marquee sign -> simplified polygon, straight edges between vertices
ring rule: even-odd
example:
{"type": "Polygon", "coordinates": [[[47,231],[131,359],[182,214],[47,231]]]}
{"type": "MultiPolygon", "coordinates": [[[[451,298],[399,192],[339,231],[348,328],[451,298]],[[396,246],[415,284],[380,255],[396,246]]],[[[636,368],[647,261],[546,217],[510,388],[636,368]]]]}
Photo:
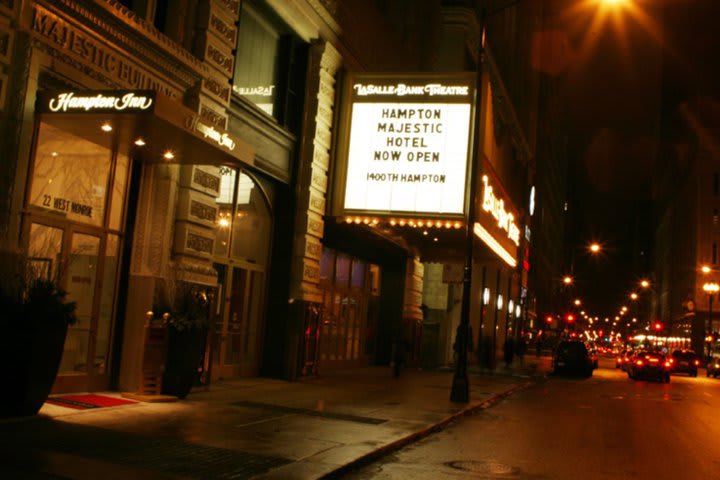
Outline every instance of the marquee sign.
{"type": "Polygon", "coordinates": [[[461,216],[466,212],[466,195],[468,160],[470,151],[472,106],[474,99],[474,74],[450,75],[387,75],[359,74],[350,77],[345,88],[349,101],[349,109],[344,119],[344,134],[339,152],[341,168],[336,179],[336,203],[342,213],[371,212],[375,214],[423,214],[461,216]]]}
{"type": "Polygon", "coordinates": [[[479,200],[480,204],[473,229],[475,234],[503,260],[512,267],[517,266],[518,249],[520,245],[521,230],[518,224],[518,214],[513,205],[511,200],[494,174],[489,162],[484,161],[484,173],[481,179],[481,190],[479,200]]]}
{"type": "Polygon", "coordinates": [[[36,112],[42,113],[152,113],[155,105],[155,91],[149,90],[85,90],[79,91],[63,90],[61,91],[39,91],[36,103],[36,112]]]}

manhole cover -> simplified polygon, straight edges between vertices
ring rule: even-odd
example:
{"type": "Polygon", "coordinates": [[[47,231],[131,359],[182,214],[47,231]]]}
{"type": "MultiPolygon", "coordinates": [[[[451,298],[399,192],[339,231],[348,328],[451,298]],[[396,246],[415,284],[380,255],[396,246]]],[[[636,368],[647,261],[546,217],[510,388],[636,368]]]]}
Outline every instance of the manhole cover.
{"type": "Polygon", "coordinates": [[[468,461],[456,461],[446,462],[445,465],[453,469],[489,475],[505,475],[503,476],[515,475],[519,473],[519,468],[514,467],[497,462],[489,461],[476,461],[470,460],[468,461]]]}

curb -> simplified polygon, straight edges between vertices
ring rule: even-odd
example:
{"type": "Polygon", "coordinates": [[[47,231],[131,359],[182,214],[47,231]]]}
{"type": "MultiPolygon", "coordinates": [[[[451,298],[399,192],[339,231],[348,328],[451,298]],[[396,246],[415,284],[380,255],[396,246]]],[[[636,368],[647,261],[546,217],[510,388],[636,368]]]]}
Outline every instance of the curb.
{"type": "Polygon", "coordinates": [[[373,451],[365,454],[348,463],[337,468],[319,477],[319,480],[332,480],[351,472],[378,459],[426,437],[445,428],[450,424],[464,416],[489,408],[513,394],[534,385],[537,382],[529,381],[515,386],[505,391],[492,396],[482,401],[475,402],[466,406],[442,420],[423,429],[409,434],[405,436],[380,447],[373,451]]]}

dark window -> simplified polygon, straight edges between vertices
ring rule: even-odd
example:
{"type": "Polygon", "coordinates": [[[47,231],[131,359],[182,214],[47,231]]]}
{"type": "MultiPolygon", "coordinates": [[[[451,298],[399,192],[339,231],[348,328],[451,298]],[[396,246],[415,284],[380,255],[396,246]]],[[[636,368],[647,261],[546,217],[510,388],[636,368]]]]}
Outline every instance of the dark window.
{"type": "Polygon", "coordinates": [[[288,26],[279,19],[276,14],[258,2],[247,2],[243,2],[238,34],[238,41],[233,86],[233,93],[247,100],[277,120],[279,124],[294,132],[299,130],[304,98],[308,46],[297,37],[288,26]]]}
{"type": "Polygon", "coordinates": [[[713,209],[713,226],[717,227],[720,221],[718,213],[718,209],[713,209]]]}
{"type": "Polygon", "coordinates": [[[717,196],[720,192],[720,174],[714,172],[713,177],[713,194],[717,196]]]}
{"type": "Polygon", "coordinates": [[[168,19],[168,0],[156,0],[155,7],[153,22],[154,26],[161,32],[166,32],[167,23],[168,19]]]}

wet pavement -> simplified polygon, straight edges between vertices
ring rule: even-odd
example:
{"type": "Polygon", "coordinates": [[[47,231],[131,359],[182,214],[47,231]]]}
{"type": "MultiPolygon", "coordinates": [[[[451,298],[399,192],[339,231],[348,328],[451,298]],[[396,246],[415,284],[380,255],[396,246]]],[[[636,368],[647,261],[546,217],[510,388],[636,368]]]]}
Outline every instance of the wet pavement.
{"type": "Polygon", "coordinates": [[[140,403],[88,410],[78,410],[47,404],[33,418],[0,420],[0,462],[4,478],[41,479],[230,479],[253,478],[276,479],[310,479],[339,476],[350,467],[421,438],[472,411],[486,407],[545,375],[549,368],[549,358],[525,358],[525,364],[499,368],[494,372],[470,372],[470,401],[466,404],[451,403],[449,398],[453,375],[451,371],[404,370],[399,378],[393,378],[388,367],[360,368],[296,382],[259,378],[250,378],[214,383],[209,391],[191,393],[187,399],[173,403],[140,403]]]}

